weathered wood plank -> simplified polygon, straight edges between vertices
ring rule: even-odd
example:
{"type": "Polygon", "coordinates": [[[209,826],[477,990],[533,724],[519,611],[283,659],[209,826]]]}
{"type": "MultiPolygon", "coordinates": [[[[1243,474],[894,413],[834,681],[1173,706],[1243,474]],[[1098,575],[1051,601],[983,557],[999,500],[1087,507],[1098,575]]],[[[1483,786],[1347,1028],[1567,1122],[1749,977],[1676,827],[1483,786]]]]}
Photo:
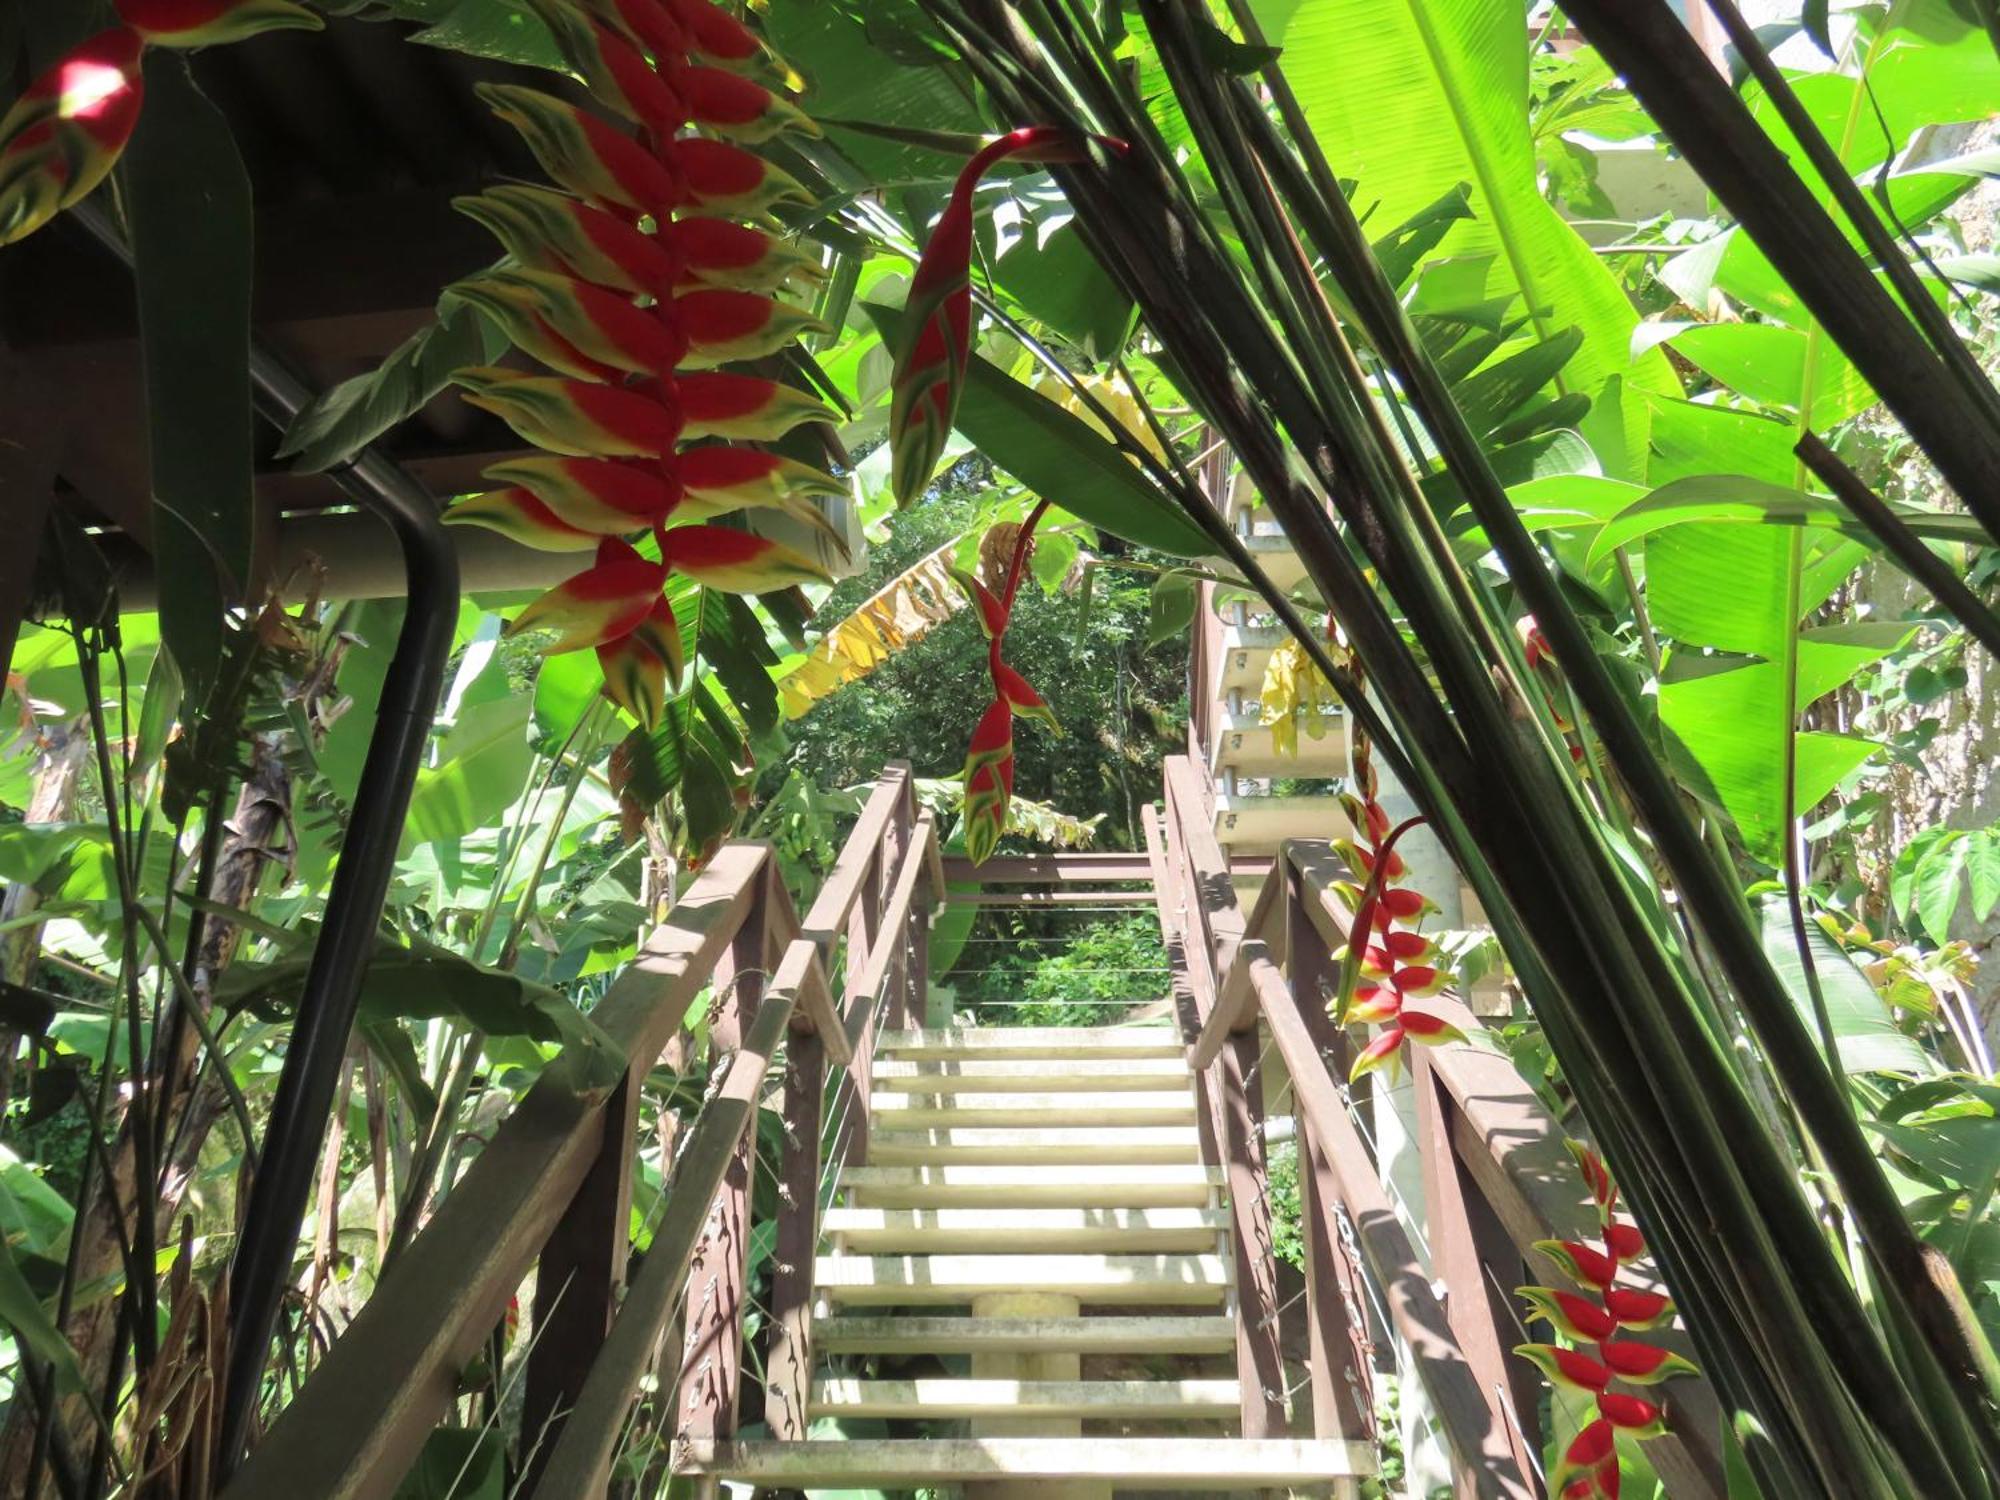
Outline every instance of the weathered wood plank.
{"type": "MultiPolygon", "coordinates": [[[[380,1285],[226,1490],[229,1500],[367,1500],[393,1492],[454,1395],[458,1375],[481,1347],[537,1253],[570,1206],[604,1139],[604,1104],[615,1084],[605,1060],[577,1052],[558,1059],[538,1080],[380,1285]]],[[[636,1067],[649,1066],[676,1029],[748,910],[768,852],[760,845],[726,845],[597,1008],[594,1017],[636,1067]]]]}
{"type": "Polygon", "coordinates": [[[778,1188],[779,1198],[769,1315],[771,1336],[765,1374],[766,1422],[776,1439],[804,1439],[809,1425],[808,1402],[812,1370],[813,1263],[817,1244],[821,1121],[827,1058],[821,1034],[793,1032],[788,1041],[782,1115],[784,1138],[778,1188]]]}

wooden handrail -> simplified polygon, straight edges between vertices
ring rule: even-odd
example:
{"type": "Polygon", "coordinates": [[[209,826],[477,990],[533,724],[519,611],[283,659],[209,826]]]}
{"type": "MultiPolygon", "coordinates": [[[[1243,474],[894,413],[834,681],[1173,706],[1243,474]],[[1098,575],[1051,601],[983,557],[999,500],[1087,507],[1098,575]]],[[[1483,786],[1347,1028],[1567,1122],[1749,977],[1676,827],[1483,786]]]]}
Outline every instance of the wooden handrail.
{"type": "MultiPolygon", "coordinates": [[[[631,1399],[651,1365],[662,1331],[689,1276],[691,1258],[710,1205],[756,1113],[757,1098],[800,994],[816,983],[824,986],[816,944],[803,938],[790,944],[770,989],[716,1093],[706,1100],[668,1185],[667,1205],[649,1251],[555,1445],[535,1495],[551,1500],[603,1493],[631,1399]]],[[[725,1330],[730,1337],[741,1337],[733,1321],[725,1330]]]]}
{"type": "MultiPolygon", "coordinates": [[[[571,1203],[604,1139],[606,1101],[616,1092],[617,1068],[567,1052],[548,1067],[455,1186],[226,1489],[227,1500],[370,1500],[393,1492],[455,1394],[459,1374],[483,1346],[529,1266],[571,1203]]],[[[623,1048],[630,1067],[642,1073],[665,1045],[752,908],[769,852],[762,844],[733,844],[720,851],[592,1014],[602,1030],[623,1048]]]]}
{"type": "MultiPolygon", "coordinates": [[[[882,932],[899,932],[907,926],[914,908],[919,881],[928,881],[937,842],[933,817],[928,811],[917,818],[910,847],[904,850],[880,918],[882,932]]],[[[879,942],[872,947],[858,974],[849,976],[844,1009],[845,1038],[851,1047],[860,1044],[862,1029],[884,991],[899,954],[893,943],[879,942]]]]}
{"type": "Polygon", "coordinates": [[[383,1500],[401,1481],[531,1263],[541,1258],[528,1386],[540,1469],[531,1466],[524,1492],[550,1500],[601,1491],[617,1434],[695,1263],[706,1255],[727,1313],[706,1317],[694,1334],[717,1345],[711,1429],[722,1436],[734,1427],[743,1294],[741,1255],[749,1239],[746,1141],[776,1051],[786,1043],[787,1183],[807,1174],[780,1210],[779,1240],[794,1264],[781,1289],[795,1330],[809,1324],[819,1116],[825,1070],[858,1062],[827,975],[844,940],[850,947],[850,993],[902,998],[909,969],[921,975],[925,914],[944,890],[933,826],[916,815],[907,765],[887,767],[803,925],[797,919],[766,844],[726,844],[591,1014],[612,1049],[573,1046],[546,1068],[238,1473],[226,1500],[383,1500]],[[711,1043],[729,1053],[720,1086],[688,1131],[649,1254],[621,1300],[628,1254],[632,1166],[640,1084],[713,974],[717,992],[711,1043]]]}

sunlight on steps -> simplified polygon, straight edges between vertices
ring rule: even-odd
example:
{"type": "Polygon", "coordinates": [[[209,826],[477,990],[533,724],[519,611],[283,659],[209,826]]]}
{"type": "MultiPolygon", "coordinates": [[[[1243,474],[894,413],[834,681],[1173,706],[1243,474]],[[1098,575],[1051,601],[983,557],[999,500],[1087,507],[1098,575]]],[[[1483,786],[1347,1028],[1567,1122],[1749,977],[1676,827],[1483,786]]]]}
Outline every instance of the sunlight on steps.
{"type": "Polygon", "coordinates": [[[1140,1489],[1192,1493],[1250,1490],[1348,1496],[1376,1462],[1368,1444],[1240,1437],[1235,1274],[1222,1172],[1203,1165],[1194,1086],[1182,1044],[1169,1028],[892,1030],[878,1036],[867,1165],[847,1167],[820,1222],[809,1417],[865,1421],[890,1435],[703,1443],[683,1453],[682,1472],[776,1489],[969,1487],[968,1494],[1002,1500],[1029,1495],[1084,1500],[1140,1489]]]}

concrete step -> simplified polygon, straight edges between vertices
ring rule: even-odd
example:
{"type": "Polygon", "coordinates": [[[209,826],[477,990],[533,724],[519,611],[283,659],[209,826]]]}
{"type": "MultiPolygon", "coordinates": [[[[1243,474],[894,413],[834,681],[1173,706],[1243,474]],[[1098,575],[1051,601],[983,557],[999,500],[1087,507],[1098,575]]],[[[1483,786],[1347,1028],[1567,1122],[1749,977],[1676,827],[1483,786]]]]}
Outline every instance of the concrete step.
{"type": "Polygon", "coordinates": [[[1205,1206],[1224,1181],[1221,1170],[1194,1163],[1171,1164],[955,1165],[848,1167],[839,1180],[857,1205],[890,1208],[998,1206],[1091,1208],[1205,1206]]]}
{"type": "Polygon", "coordinates": [[[879,1129],[899,1130],[951,1126],[1075,1126],[1084,1127],[1193,1124],[1196,1108],[1191,1086],[1174,1091],[1120,1093],[1103,1099],[1074,1093],[955,1093],[926,1099],[906,1094],[880,1094],[871,1100],[871,1114],[879,1129]]]}
{"type": "Polygon", "coordinates": [[[1230,1283],[1227,1261],[1217,1254],[1112,1255],[1064,1254],[883,1256],[840,1255],[816,1259],[815,1289],[831,1302],[850,1305],[901,1306],[967,1303],[980,1296],[1000,1292],[1047,1292],[1078,1297],[1081,1301],[1122,1305],[1185,1305],[1220,1304],[1230,1283]]]}
{"type": "Polygon", "coordinates": [[[814,1349],[825,1354],[862,1353],[905,1354],[931,1353],[1226,1354],[1235,1348],[1236,1322],[1228,1316],[1148,1315],[1035,1318],[985,1318],[966,1316],[830,1316],[816,1319],[811,1336],[814,1349]]]}
{"type": "Polygon", "coordinates": [[[1193,1163],[1199,1160],[1200,1143],[1196,1125],[1021,1128],[942,1128],[922,1130],[870,1129],[867,1159],[879,1165],[964,1163],[1139,1164],[1193,1163]]]}
{"type": "Polygon", "coordinates": [[[1336,839],[1354,836],[1352,827],[1336,796],[1273,796],[1243,792],[1233,796],[1218,791],[1215,800],[1215,832],[1219,843],[1232,854],[1272,854],[1284,839],[1336,839]]]}
{"type": "Polygon", "coordinates": [[[821,1227],[823,1235],[836,1237],[845,1251],[864,1253],[894,1252],[935,1253],[956,1251],[1025,1252],[1083,1250],[1129,1252],[1210,1250],[1229,1222],[1226,1212],[1202,1208],[1016,1209],[929,1209],[901,1210],[870,1207],[835,1207],[825,1212],[821,1227]]]}
{"type": "Polygon", "coordinates": [[[1273,729],[1262,722],[1260,704],[1251,696],[1235,714],[1218,707],[1214,714],[1207,748],[1209,769],[1218,776],[1227,768],[1247,777],[1331,777],[1344,773],[1348,760],[1344,717],[1338,713],[1323,713],[1299,720],[1296,755],[1279,749],[1273,729]],[[1319,734],[1311,733],[1316,724],[1319,734]]]}
{"type": "Polygon", "coordinates": [[[1098,1094],[1163,1091],[1188,1086],[1191,1078],[1183,1056],[1164,1058],[1009,1059],[981,1057],[958,1061],[875,1061],[872,1076],[876,1108],[891,1094],[934,1095],[965,1093],[1071,1093],[1098,1094]]]}
{"type": "Polygon", "coordinates": [[[976,1058],[1102,1059],[1107,1058],[1159,1059],[1184,1057],[1185,1048],[1172,1028],[1042,1028],[1008,1027],[880,1032],[876,1042],[877,1055],[907,1060],[950,1060],[976,1058]]]}
{"type": "Polygon", "coordinates": [[[734,1480],[771,1489],[872,1487],[893,1490],[991,1480],[1102,1479],[1121,1489],[1213,1490],[1332,1486],[1336,1495],[1352,1495],[1352,1480],[1376,1473],[1375,1453],[1369,1444],[1296,1439],[1172,1438],[1092,1438],[826,1439],[797,1442],[694,1440],[681,1449],[675,1472],[734,1480]]]}
{"type": "Polygon", "coordinates": [[[811,1416],[962,1418],[990,1416],[1061,1416],[1110,1419],[1160,1417],[1213,1419],[1236,1417],[1240,1411],[1240,1386],[1235,1379],[1048,1381],[979,1378],[939,1378],[900,1380],[833,1378],[813,1382],[809,1408],[811,1416]]]}

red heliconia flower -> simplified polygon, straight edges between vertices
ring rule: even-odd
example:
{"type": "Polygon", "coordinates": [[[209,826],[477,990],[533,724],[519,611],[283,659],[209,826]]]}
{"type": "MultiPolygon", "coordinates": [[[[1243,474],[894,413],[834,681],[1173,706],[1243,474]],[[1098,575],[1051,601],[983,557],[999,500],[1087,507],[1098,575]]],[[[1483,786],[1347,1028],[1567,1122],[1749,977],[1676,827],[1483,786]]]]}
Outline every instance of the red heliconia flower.
{"type": "Polygon", "coordinates": [[[1515,1348],[1514,1352],[1540,1367],[1552,1383],[1568,1388],[1596,1394],[1605,1391],[1613,1376],[1612,1370],[1599,1361],[1577,1351],[1550,1344],[1524,1344],[1515,1348]]]}
{"type": "Polygon", "coordinates": [[[676,511],[683,494],[674,476],[675,467],[640,459],[604,459],[535,453],[507,459],[486,468],[487,480],[528,490],[565,526],[599,535],[624,535],[660,524],[676,511]]]}
{"type": "Polygon", "coordinates": [[[746,531],[716,526],[679,526],[659,533],[663,560],[671,570],[687,576],[703,586],[737,594],[769,593],[809,582],[831,582],[830,575],[813,560],[781,544],[746,531]]]}
{"type": "Polygon", "coordinates": [[[581,551],[595,549],[602,534],[572,526],[526,488],[509,487],[459,499],[440,518],[447,524],[470,524],[494,531],[531,548],[548,551],[581,551]]]}
{"type": "Polygon", "coordinates": [[[1674,1309],[1671,1300],[1664,1295],[1636,1289],[1607,1287],[1602,1294],[1606,1308],[1622,1327],[1641,1331],[1658,1326],[1672,1317],[1674,1309]]]}
{"type": "Polygon", "coordinates": [[[829,332],[828,326],[810,312],[755,293],[724,288],[704,287],[681,293],[673,302],[673,314],[687,341],[685,367],[698,368],[761,358],[787,345],[804,332],[829,332]]]}
{"type": "Polygon", "coordinates": [[[1666,1431],[1663,1408],[1641,1398],[1617,1392],[1603,1391],[1596,1396],[1599,1413],[1615,1427],[1641,1438],[1659,1436],[1666,1431]]]}
{"type": "Polygon", "coordinates": [[[1607,1251],[1621,1263],[1633,1261],[1644,1255],[1646,1248],[1642,1233],[1634,1226],[1618,1222],[1612,1222],[1604,1226],[1604,1235],[1607,1251]]]}
{"type": "Polygon", "coordinates": [[[1663,1348],[1630,1339],[1610,1339],[1599,1342],[1598,1356],[1620,1379],[1639,1384],[1648,1384],[1697,1373],[1691,1362],[1663,1348]]]}
{"type": "Polygon", "coordinates": [[[1414,962],[1429,958],[1435,950],[1432,941],[1420,933],[1408,930],[1397,930],[1385,934],[1382,945],[1393,958],[1400,962],[1414,962]]]}
{"type": "Polygon", "coordinates": [[[568,271],[588,282],[637,295],[666,299],[687,272],[679,236],[645,234],[626,220],[569,195],[533,185],[508,183],[492,186],[479,195],[453,199],[453,206],[486,227],[522,266],[568,271]]]}
{"type": "Polygon", "coordinates": [[[684,143],[659,156],[588,112],[542,92],[513,84],[481,83],[475,90],[499,118],[514,126],[549,175],[564,187],[601,206],[614,206],[663,219],[686,200],[691,189],[681,174],[684,143]]]}
{"type": "Polygon", "coordinates": [[[1349,1081],[1353,1083],[1369,1073],[1394,1064],[1406,1039],[1405,1034],[1400,1025],[1391,1025],[1386,1028],[1358,1053],[1350,1070],[1349,1081]]]}
{"type": "Polygon", "coordinates": [[[688,439],[711,437],[748,441],[776,441],[796,427],[808,422],[838,421],[838,414],[814,395],[779,382],[730,373],[706,372],[679,377],[674,384],[688,439]]]}
{"type": "Polygon", "coordinates": [[[1563,1290],[1536,1286],[1525,1286],[1515,1290],[1532,1308],[1530,1316],[1543,1318],[1564,1336],[1584,1342],[1597,1343],[1612,1337],[1618,1329],[1618,1322],[1608,1311],[1588,1299],[1563,1290]]]}
{"type": "Polygon", "coordinates": [[[595,647],[604,680],[603,694],[649,730],[657,726],[669,697],[677,691],[683,671],[685,650],[679,625],[667,600],[662,595],[634,630],[595,647]]]}
{"type": "Polygon", "coordinates": [[[1019,672],[1004,662],[993,662],[991,668],[996,687],[1002,697],[1016,715],[1041,721],[1053,732],[1060,733],[1060,727],[1051,708],[1019,672]]]}
{"type": "Polygon", "coordinates": [[[1396,967],[1390,980],[1397,990],[1406,997],[1426,997],[1437,993],[1444,987],[1448,976],[1434,966],[1426,965],[1409,965],[1396,967]]]}
{"type": "Polygon", "coordinates": [[[1014,766],[1012,732],[1012,710],[1004,699],[998,699],[986,709],[970,740],[964,769],[965,797],[965,836],[968,857],[977,865],[991,855],[1005,829],[1011,798],[1014,766]]]}
{"type": "Polygon", "coordinates": [[[1606,1418],[1598,1417],[1583,1426],[1567,1446],[1550,1479],[1551,1488],[1564,1495],[1579,1493],[1587,1496],[1598,1494],[1597,1473],[1607,1462],[1616,1467],[1615,1427],[1606,1418]],[[1582,1491],[1573,1490],[1572,1486],[1579,1482],[1586,1486],[1582,1491]]]}
{"type": "Polygon", "coordinates": [[[1610,1288],[1617,1277],[1617,1263],[1608,1256],[1590,1246],[1574,1241],[1541,1240],[1535,1242],[1535,1247],[1557,1263],[1579,1283],[1601,1289],[1610,1288]]]}
{"type": "Polygon", "coordinates": [[[671,15],[663,0],[582,0],[583,7],[600,20],[621,30],[632,40],[652,53],[658,59],[674,57],[689,50],[689,37],[681,23],[671,15]]]}
{"type": "Polygon", "coordinates": [[[794,280],[818,282],[827,274],[819,259],[808,250],[792,244],[764,230],[708,216],[681,217],[662,229],[661,238],[671,245],[683,268],[684,284],[706,284],[750,291],[774,291],[794,280]]]}
{"type": "MultiPolygon", "coordinates": [[[[1400,853],[1393,850],[1389,854],[1385,874],[1387,879],[1392,881],[1402,878],[1407,872],[1407,865],[1400,853]]],[[[1357,848],[1356,852],[1361,865],[1361,872],[1365,875],[1373,871],[1376,857],[1371,851],[1357,848]]]]}
{"type": "Polygon", "coordinates": [[[1379,845],[1388,837],[1392,827],[1388,814],[1378,802],[1370,801],[1365,805],[1364,812],[1367,833],[1372,842],[1379,845]]]}
{"type": "Polygon", "coordinates": [[[1582,1175],[1596,1205],[1602,1222],[1607,1222],[1617,1203],[1617,1188],[1600,1155],[1592,1148],[1572,1138],[1566,1138],[1565,1144],[1582,1175]]]}
{"type": "Polygon", "coordinates": [[[680,90],[649,63],[639,49],[618,30],[578,12],[567,0],[527,0],[530,6],[548,27],[565,59],[583,79],[596,100],[645,128],[656,141],[666,141],[690,119],[690,103],[680,90]]]}
{"type": "Polygon", "coordinates": [[[693,122],[722,136],[748,144],[759,144],[787,131],[818,136],[818,128],[797,107],[757,83],[734,72],[708,67],[687,67],[676,71],[675,82],[685,96],[693,122]]]}
{"type": "Polygon", "coordinates": [[[715,61],[733,63],[749,62],[760,56],[761,44],[756,35],[727,13],[705,0],[666,0],[666,5],[685,33],[687,49],[715,61]]]}
{"type": "Polygon", "coordinates": [[[448,287],[447,297],[472,304],[499,326],[519,349],[552,368],[580,379],[619,384],[627,374],[670,374],[685,353],[686,341],[672,320],[651,309],[639,308],[627,297],[560,272],[500,266],[448,287]]]}
{"type": "Polygon", "coordinates": [[[810,203],[812,197],[795,178],[751,152],[729,143],[695,137],[684,137],[663,148],[662,155],[673,162],[689,202],[706,214],[757,218],[768,214],[775,205],[786,202],[810,203]]]}
{"type": "Polygon", "coordinates": [[[1338,1018],[1341,1024],[1383,1024],[1396,1019],[1402,1008],[1402,997],[1393,987],[1372,985],[1358,986],[1343,1016],[1338,1018]]]}
{"type": "Polygon", "coordinates": [[[889,431],[892,448],[892,486],[899,505],[912,504],[928,485],[952,428],[970,354],[971,297],[970,268],[974,226],[973,197],[984,172],[1008,157],[1024,155],[1039,161],[1081,160],[1085,142],[1070,130],[1043,126],[1018,129],[993,141],[973,156],[958,176],[952,194],[924,250],[909,287],[900,347],[896,352],[889,431]]]}
{"type": "Polygon", "coordinates": [[[598,546],[595,565],[543,594],[521,611],[503,632],[509,637],[531,628],[554,629],[558,639],[544,648],[548,655],[602,645],[637,630],[660,601],[668,570],[664,565],[649,561],[623,540],[604,539],[598,546]]]}
{"type": "Polygon", "coordinates": [[[1392,955],[1383,946],[1370,944],[1364,948],[1358,963],[1359,971],[1368,978],[1387,980],[1395,970],[1395,963],[1392,955]]]}
{"type": "Polygon", "coordinates": [[[963,569],[953,567],[948,570],[951,577],[974,604],[984,637],[991,642],[1003,637],[1009,623],[1010,611],[1007,605],[973,574],[963,569]]]}
{"type": "Polygon", "coordinates": [[[1546,663],[1554,664],[1554,657],[1533,615],[1525,615],[1515,621],[1515,628],[1522,644],[1527,666],[1532,670],[1546,663]]]}
{"type": "Polygon", "coordinates": [[[144,95],[140,36],[126,27],[114,27],[82,41],[32,81],[0,121],[0,246],[22,239],[94,191],[114,166],[136,126],[144,95]]]}
{"type": "Polygon", "coordinates": [[[716,444],[683,450],[671,464],[689,500],[702,502],[717,511],[779,505],[787,497],[816,495],[842,499],[849,494],[849,485],[836,477],[798,461],[758,449],[716,444]]]}
{"type": "Polygon", "coordinates": [[[454,372],[453,381],[467,391],[466,400],[501,417],[530,444],[562,455],[655,457],[669,452],[683,430],[682,414],[660,398],[662,394],[571,379],[532,376],[498,367],[472,367],[454,372]]]}
{"type": "Polygon", "coordinates": [[[120,18],[149,44],[171,47],[194,47],[238,41],[263,31],[278,29],[322,29],[322,18],[290,0],[116,0],[120,18]]]}
{"type": "Polygon", "coordinates": [[[1381,905],[1395,920],[1409,922],[1419,917],[1431,908],[1431,904],[1419,891],[1406,887],[1391,887],[1381,892],[1381,905]]]}
{"type": "Polygon", "coordinates": [[[1461,1030],[1438,1017],[1426,1012],[1411,1010],[1406,1005],[1400,1014],[1400,1025],[1409,1036],[1422,1043],[1433,1046],[1466,1041],[1466,1036],[1461,1030]]]}

